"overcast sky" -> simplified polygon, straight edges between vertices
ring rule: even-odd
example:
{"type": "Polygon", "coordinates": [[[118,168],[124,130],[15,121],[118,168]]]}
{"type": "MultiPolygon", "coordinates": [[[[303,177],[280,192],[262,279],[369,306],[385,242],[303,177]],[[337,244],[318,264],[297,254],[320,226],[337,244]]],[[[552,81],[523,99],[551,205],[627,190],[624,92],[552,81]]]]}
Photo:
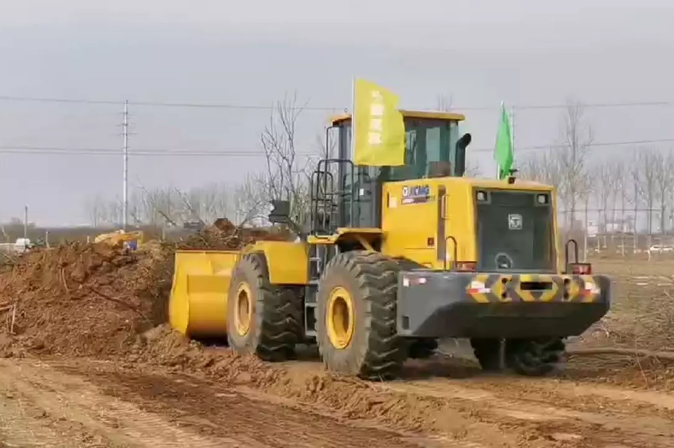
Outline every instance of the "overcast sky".
{"type": "MultiPolygon", "coordinates": [[[[474,134],[471,157],[487,175],[495,171],[489,150],[495,139],[497,108],[502,100],[508,105],[557,105],[572,96],[587,103],[673,101],[674,1],[570,0],[563,2],[531,0],[452,2],[445,0],[343,0],[337,3],[302,0],[249,0],[245,2],[205,1],[147,0],[105,2],[88,0],[0,0],[0,96],[199,104],[268,105],[294,90],[313,107],[349,108],[352,77],[365,77],[398,93],[405,108],[435,108],[438,94],[451,95],[456,108],[467,108],[464,129],[474,134]]],[[[92,195],[121,196],[122,157],[117,155],[9,154],[7,147],[121,149],[122,105],[76,104],[0,100],[0,221],[21,215],[24,203],[29,205],[31,218],[45,224],[74,224],[88,221],[83,202],[92,195]]],[[[260,166],[259,134],[268,120],[268,110],[153,107],[132,104],[130,148],[136,150],[246,151],[251,156],[134,156],[130,163],[130,186],[174,185],[183,188],[216,181],[235,183],[260,166]]],[[[588,108],[596,142],[673,138],[674,108],[670,106],[588,108]]],[[[559,138],[560,109],[526,109],[515,115],[516,160],[534,152],[525,147],[550,144],[559,138]]],[[[311,151],[330,111],[306,111],[299,122],[301,151],[311,151]]],[[[628,154],[633,147],[597,147],[595,158],[628,154]]]]}

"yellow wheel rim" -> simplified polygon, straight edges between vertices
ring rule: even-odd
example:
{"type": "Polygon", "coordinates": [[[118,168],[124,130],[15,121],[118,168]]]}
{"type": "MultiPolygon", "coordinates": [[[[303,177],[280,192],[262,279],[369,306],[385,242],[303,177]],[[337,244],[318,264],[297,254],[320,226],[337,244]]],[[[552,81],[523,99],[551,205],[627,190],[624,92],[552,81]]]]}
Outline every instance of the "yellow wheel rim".
{"type": "Polygon", "coordinates": [[[253,310],[253,303],[250,288],[247,283],[241,283],[237,290],[236,297],[234,297],[235,303],[234,322],[237,333],[241,336],[245,336],[249,332],[252,320],[253,310]]]}
{"type": "Polygon", "coordinates": [[[332,345],[337,349],[345,349],[350,344],[354,331],[354,310],[353,301],[350,293],[344,287],[336,287],[331,292],[327,303],[326,324],[328,337],[332,345]]]}

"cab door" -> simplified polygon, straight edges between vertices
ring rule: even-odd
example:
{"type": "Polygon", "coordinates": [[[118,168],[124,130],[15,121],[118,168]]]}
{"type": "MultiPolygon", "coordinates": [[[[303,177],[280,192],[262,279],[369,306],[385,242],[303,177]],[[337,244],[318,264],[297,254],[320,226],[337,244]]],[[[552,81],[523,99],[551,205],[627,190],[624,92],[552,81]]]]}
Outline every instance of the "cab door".
{"type": "Polygon", "coordinates": [[[438,237],[437,215],[438,211],[438,183],[428,179],[412,182],[399,182],[387,184],[383,187],[382,210],[382,229],[384,233],[384,242],[381,251],[390,256],[403,257],[430,268],[436,265],[438,237]]]}

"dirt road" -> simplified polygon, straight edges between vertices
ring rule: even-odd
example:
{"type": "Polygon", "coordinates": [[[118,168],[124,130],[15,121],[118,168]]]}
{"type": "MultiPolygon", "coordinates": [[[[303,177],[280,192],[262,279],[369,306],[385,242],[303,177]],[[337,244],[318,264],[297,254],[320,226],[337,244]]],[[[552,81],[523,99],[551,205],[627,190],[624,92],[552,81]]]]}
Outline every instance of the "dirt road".
{"type": "MultiPolygon", "coordinates": [[[[474,375],[471,370],[451,369],[451,378],[445,365],[435,363],[408,369],[408,381],[360,387],[367,395],[365,408],[354,406],[351,414],[334,411],[325,391],[302,400],[304,404],[292,398],[289,389],[266,392],[242,386],[225,387],[207,379],[164,371],[145,372],[142,368],[122,368],[112,363],[84,361],[62,363],[27,360],[1,360],[0,365],[0,446],[13,447],[260,447],[421,447],[484,448],[500,447],[571,448],[622,448],[671,447],[674,443],[674,395],[578,383],[572,380],[552,379],[536,380],[497,376],[474,375]],[[418,419],[420,426],[413,434],[394,431],[395,421],[408,422],[410,418],[418,419]],[[375,419],[369,412],[378,406],[389,407],[375,419]]],[[[320,368],[309,363],[297,363],[291,369],[291,374],[300,377],[320,368]]],[[[333,387],[344,392],[343,401],[353,400],[347,383],[333,387]]]]}
{"type": "Polygon", "coordinates": [[[33,361],[4,361],[0,361],[0,446],[73,448],[90,447],[200,447],[251,447],[256,448],[279,447],[404,447],[433,446],[434,440],[408,437],[385,430],[343,423],[335,419],[301,409],[288,407],[280,400],[252,392],[220,388],[193,378],[123,371],[105,364],[54,365],[33,361]]]}

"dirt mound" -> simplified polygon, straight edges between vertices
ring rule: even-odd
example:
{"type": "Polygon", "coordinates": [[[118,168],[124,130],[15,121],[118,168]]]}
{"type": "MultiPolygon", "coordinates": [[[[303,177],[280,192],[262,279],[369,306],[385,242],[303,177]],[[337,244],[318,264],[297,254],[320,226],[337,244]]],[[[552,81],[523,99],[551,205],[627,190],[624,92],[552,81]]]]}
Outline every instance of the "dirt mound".
{"type": "Polygon", "coordinates": [[[205,228],[196,234],[191,236],[177,245],[177,248],[182,249],[207,250],[205,249],[228,250],[235,250],[259,240],[289,241],[293,238],[290,232],[284,229],[274,227],[266,228],[258,228],[238,227],[226,218],[222,218],[215,221],[214,225],[205,228]]]}
{"type": "MultiPolygon", "coordinates": [[[[0,272],[0,302],[5,315],[4,324],[5,339],[10,339],[14,348],[18,347],[42,354],[87,355],[106,355],[120,352],[135,342],[136,334],[152,326],[152,311],[151,302],[141,300],[142,296],[153,290],[152,256],[144,252],[130,252],[104,244],[87,244],[75,243],[54,248],[35,251],[18,258],[13,265],[4,267],[0,272]]],[[[5,343],[5,355],[18,354],[16,350],[8,352],[5,343]]]]}
{"type": "Polygon", "coordinates": [[[267,364],[252,356],[241,356],[223,347],[219,348],[209,348],[196,341],[189,340],[165,324],[154,328],[142,334],[135,345],[131,349],[125,360],[134,364],[150,364],[164,366],[176,371],[193,372],[201,372],[218,378],[220,383],[254,385],[258,387],[265,387],[277,382],[283,372],[272,368],[267,364]]]}
{"type": "Polygon", "coordinates": [[[140,334],[155,326],[167,321],[167,304],[172,282],[175,249],[221,249],[236,250],[259,239],[276,240],[287,240],[290,234],[276,229],[258,229],[238,228],[225,218],[178,244],[171,243],[149,242],[136,251],[126,251],[119,245],[73,243],[49,249],[40,249],[17,258],[0,270],[0,355],[15,356],[24,353],[76,356],[107,356],[127,353],[137,342],[140,334]]]}

